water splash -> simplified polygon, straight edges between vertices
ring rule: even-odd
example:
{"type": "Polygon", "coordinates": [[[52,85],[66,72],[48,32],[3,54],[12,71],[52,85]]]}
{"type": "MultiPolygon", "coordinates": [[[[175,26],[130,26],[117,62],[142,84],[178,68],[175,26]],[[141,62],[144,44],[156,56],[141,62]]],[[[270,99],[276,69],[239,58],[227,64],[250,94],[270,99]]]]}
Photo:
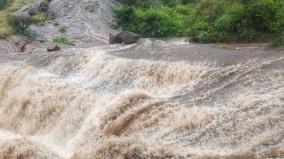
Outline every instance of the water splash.
{"type": "MultiPolygon", "coordinates": [[[[284,62],[284,58],[268,58],[256,61],[252,60],[230,66],[216,66],[210,65],[206,62],[178,62],[125,59],[106,54],[107,51],[114,51],[116,48],[96,48],[101,52],[97,54],[94,48],[88,49],[68,50],[64,52],[42,55],[35,55],[25,62],[18,64],[10,63],[0,64],[0,158],[11,158],[15,157],[30,158],[175,158],[248,158],[283,157],[284,119],[284,76],[283,69],[277,69],[273,66],[284,62]]],[[[130,48],[117,48],[118,49],[132,49],[130,48]]]]}

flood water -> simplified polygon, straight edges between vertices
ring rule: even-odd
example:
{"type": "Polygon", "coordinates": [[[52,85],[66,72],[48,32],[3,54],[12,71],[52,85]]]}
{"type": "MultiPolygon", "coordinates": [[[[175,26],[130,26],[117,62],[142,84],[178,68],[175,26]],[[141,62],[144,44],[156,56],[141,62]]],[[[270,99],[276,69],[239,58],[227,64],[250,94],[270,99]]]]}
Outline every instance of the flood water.
{"type": "Polygon", "coordinates": [[[37,159],[46,158],[78,159],[109,158],[121,159],[128,158],[142,159],[173,158],[247,158],[284,157],[284,53],[277,51],[270,53],[265,50],[259,51],[257,49],[235,50],[216,48],[203,45],[194,45],[175,42],[147,41],[132,46],[110,45],[76,49],[68,49],[60,52],[25,55],[1,55],[0,66],[0,158],[33,158],[37,159]]]}

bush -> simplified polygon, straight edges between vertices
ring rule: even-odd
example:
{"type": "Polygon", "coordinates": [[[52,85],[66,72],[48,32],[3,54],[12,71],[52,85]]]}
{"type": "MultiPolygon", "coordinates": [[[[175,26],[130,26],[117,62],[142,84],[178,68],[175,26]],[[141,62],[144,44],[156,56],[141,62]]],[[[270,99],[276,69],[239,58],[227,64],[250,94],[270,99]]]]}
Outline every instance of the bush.
{"type": "Polygon", "coordinates": [[[280,34],[284,29],[284,0],[141,0],[126,0],[124,5],[117,8],[114,12],[118,26],[125,30],[136,32],[146,37],[158,37],[189,36],[195,41],[204,43],[213,42],[246,41],[251,41],[268,37],[275,37],[275,35],[280,34]]]}
{"type": "Polygon", "coordinates": [[[273,40],[269,45],[270,48],[284,46],[284,31],[281,36],[273,40]]]}
{"type": "Polygon", "coordinates": [[[117,7],[114,11],[114,15],[116,19],[116,21],[118,26],[122,26],[124,28],[128,26],[132,21],[132,20],[134,17],[135,8],[134,7],[124,6],[121,6],[117,7]]]}
{"type": "Polygon", "coordinates": [[[26,17],[22,18],[15,18],[9,15],[13,12],[19,9],[26,4],[34,2],[36,0],[0,0],[0,38],[5,38],[10,35],[13,34],[19,34],[28,35],[30,36],[27,26],[25,25],[31,23],[29,22],[34,20],[26,17]]]}
{"type": "Polygon", "coordinates": [[[37,14],[32,17],[35,23],[39,24],[40,25],[44,25],[47,19],[47,13],[43,12],[41,12],[37,14]]]}
{"type": "Polygon", "coordinates": [[[4,9],[8,6],[9,0],[0,0],[0,10],[4,9]]]}
{"type": "Polygon", "coordinates": [[[193,37],[194,40],[198,42],[214,42],[237,41],[251,41],[261,37],[267,34],[277,34],[281,32],[284,27],[283,23],[284,19],[284,14],[283,9],[284,5],[279,2],[272,0],[250,0],[244,1],[214,0],[204,0],[196,5],[195,10],[194,17],[202,17],[203,21],[206,21],[207,25],[206,24],[207,28],[200,28],[200,23],[198,18],[191,19],[191,24],[189,27],[189,36],[193,37]]]}
{"type": "Polygon", "coordinates": [[[28,28],[34,21],[34,19],[28,16],[16,16],[10,15],[8,18],[8,22],[12,29],[12,30],[14,33],[26,36],[31,36],[30,31],[29,32],[28,28]]]}
{"type": "Polygon", "coordinates": [[[130,6],[140,8],[158,7],[164,6],[173,7],[177,5],[182,3],[186,4],[187,3],[186,0],[156,0],[124,0],[123,2],[125,6],[130,6]]]}
{"type": "Polygon", "coordinates": [[[137,7],[143,7],[144,8],[145,7],[149,7],[151,4],[152,3],[148,0],[125,0],[123,1],[124,5],[128,6],[137,7]]]}
{"type": "Polygon", "coordinates": [[[252,2],[245,6],[246,16],[244,17],[247,22],[245,26],[244,27],[254,28],[257,31],[269,32],[273,32],[273,29],[270,27],[274,26],[271,24],[275,21],[276,11],[276,6],[274,0],[249,0],[252,2]]]}
{"type": "Polygon", "coordinates": [[[53,42],[69,45],[75,45],[74,42],[65,37],[61,36],[59,36],[55,38],[54,37],[53,42]]]}
{"type": "Polygon", "coordinates": [[[181,36],[185,36],[186,29],[187,27],[186,23],[187,21],[187,17],[167,7],[163,7],[158,9],[154,8],[149,8],[145,9],[129,7],[120,7],[114,11],[118,26],[122,26],[123,30],[127,30],[130,31],[135,32],[145,37],[157,37],[161,38],[164,37],[181,36]]]}

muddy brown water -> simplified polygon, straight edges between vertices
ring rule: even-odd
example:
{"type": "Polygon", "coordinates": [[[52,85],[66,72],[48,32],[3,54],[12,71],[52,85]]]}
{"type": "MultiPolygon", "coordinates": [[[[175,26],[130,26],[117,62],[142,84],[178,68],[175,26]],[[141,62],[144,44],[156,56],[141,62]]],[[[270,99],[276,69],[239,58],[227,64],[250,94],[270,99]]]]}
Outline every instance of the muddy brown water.
{"type": "Polygon", "coordinates": [[[168,158],[261,158],[284,157],[284,49],[267,49],[261,45],[235,46],[190,44],[182,40],[154,40],[146,39],[137,44],[127,46],[119,45],[103,45],[90,48],[72,48],[54,53],[36,53],[24,55],[12,54],[1,54],[0,63],[0,158],[91,158],[143,158],[147,159],[168,158]]]}

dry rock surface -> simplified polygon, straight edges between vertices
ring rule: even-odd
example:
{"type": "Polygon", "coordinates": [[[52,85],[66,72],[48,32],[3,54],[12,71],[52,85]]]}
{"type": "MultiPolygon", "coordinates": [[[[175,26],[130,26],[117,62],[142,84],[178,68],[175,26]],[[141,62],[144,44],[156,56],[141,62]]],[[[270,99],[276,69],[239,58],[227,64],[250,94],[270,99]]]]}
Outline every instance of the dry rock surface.
{"type": "Polygon", "coordinates": [[[31,44],[32,42],[28,38],[23,36],[14,35],[12,36],[11,36],[6,39],[4,39],[0,40],[0,47],[1,53],[16,53],[27,52],[31,52],[33,48],[31,44]]]}

